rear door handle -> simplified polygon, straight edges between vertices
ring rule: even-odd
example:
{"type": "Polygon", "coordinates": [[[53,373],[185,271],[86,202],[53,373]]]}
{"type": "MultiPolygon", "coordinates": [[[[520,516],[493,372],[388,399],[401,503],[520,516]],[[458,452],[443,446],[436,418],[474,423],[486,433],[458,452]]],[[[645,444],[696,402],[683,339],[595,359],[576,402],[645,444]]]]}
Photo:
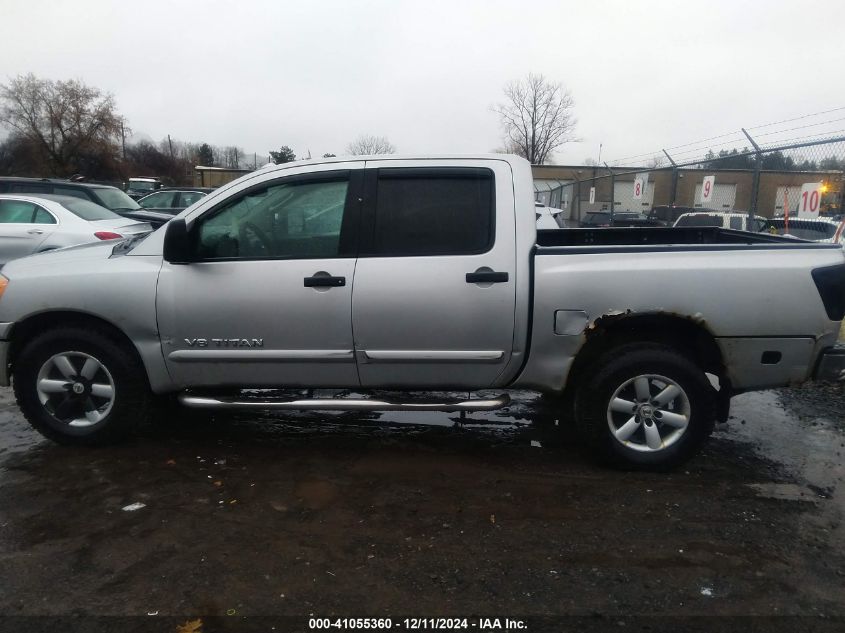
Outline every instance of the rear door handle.
{"type": "Polygon", "coordinates": [[[44,232],[43,230],[39,229],[31,229],[27,231],[28,234],[39,235],[43,234],[44,232]]]}
{"type": "Polygon", "coordinates": [[[341,276],[330,276],[324,275],[322,276],[313,276],[304,278],[304,287],[343,287],[346,283],[345,277],[341,276]]]}
{"type": "Polygon", "coordinates": [[[466,283],[501,283],[508,282],[509,278],[509,274],[507,272],[485,271],[480,271],[478,272],[466,273],[466,283]]]}

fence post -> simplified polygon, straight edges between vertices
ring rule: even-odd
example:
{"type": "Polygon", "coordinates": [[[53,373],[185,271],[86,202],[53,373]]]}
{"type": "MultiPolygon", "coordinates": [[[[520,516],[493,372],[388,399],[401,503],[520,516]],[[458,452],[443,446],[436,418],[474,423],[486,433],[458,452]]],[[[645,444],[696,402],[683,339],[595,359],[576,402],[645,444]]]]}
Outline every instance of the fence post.
{"type": "Polygon", "coordinates": [[[610,215],[609,222],[611,227],[613,227],[614,218],[615,216],[614,209],[615,211],[615,202],[614,198],[615,192],[615,174],[606,162],[604,164],[607,170],[610,174],[610,215]]]}
{"type": "Polygon", "coordinates": [[[570,221],[576,221],[580,226],[581,212],[581,199],[580,180],[575,176],[575,186],[574,197],[572,203],[572,209],[570,213],[570,221]],[[577,202],[577,216],[576,213],[576,200],[577,202]]]}
{"type": "Polygon", "coordinates": [[[676,203],[677,197],[678,171],[678,167],[676,163],[673,159],[664,148],[662,151],[670,162],[672,166],[671,187],[670,206],[674,206],[676,203]]]}
{"type": "Polygon", "coordinates": [[[742,131],[754,148],[756,153],[755,166],[753,177],[752,186],[751,204],[748,213],[748,225],[746,228],[750,231],[754,225],[754,217],[757,213],[758,207],[758,197],[760,185],[760,179],[762,167],[762,151],[760,147],[745,129],[741,128],[742,131]]]}

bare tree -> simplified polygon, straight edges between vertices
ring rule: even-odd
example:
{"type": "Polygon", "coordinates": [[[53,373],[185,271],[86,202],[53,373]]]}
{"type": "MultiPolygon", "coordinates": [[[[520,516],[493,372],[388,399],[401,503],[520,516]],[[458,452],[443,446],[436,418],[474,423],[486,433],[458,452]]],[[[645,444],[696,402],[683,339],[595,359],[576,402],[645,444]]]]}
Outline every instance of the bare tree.
{"type": "Polygon", "coordinates": [[[573,134],[576,122],[572,113],[574,102],[570,94],[561,83],[550,82],[542,75],[529,74],[525,79],[508,83],[505,88],[506,101],[493,106],[493,110],[499,115],[504,131],[504,150],[522,156],[533,164],[544,164],[551,158],[555,150],[565,143],[575,140],[573,134]]]}
{"type": "Polygon", "coordinates": [[[396,152],[396,148],[389,141],[386,137],[380,136],[380,137],[369,135],[362,135],[358,137],[347,146],[347,153],[351,155],[365,155],[392,154],[396,152]]]}
{"type": "Polygon", "coordinates": [[[78,171],[83,171],[86,163],[101,163],[116,160],[125,129],[124,121],[116,110],[113,97],[78,80],[58,81],[40,79],[31,74],[18,76],[0,87],[0,121],[16,135],[27,140],[42,157],[48,169],[55,175],[66,176],[78,171]]]}
{"type": "Polygon", "coordinates": [[[224,163],[226,167],[239,170],[241,162],[244,157],[244,152],[242,148],[237,146],[228,146],[223,149],[224,163]]]}

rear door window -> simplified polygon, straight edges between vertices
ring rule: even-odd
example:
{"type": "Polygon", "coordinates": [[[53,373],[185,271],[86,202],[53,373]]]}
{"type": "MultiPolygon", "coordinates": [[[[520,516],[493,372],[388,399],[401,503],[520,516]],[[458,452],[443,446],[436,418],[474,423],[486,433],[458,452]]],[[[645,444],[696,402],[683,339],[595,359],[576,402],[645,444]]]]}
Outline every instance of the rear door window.
{"type": "Polygon", "coordinates": [[[384,168],[378,170],[372,250],[374,255],[399,256],[461,255],[483,253],[491,248],[494,240],[494,177],[491,170],[483,168],[384,168]]]}
{"type": "Polygon", "coordinates": [[[40,224],[56,224],[55,218],[49,213],[35,204],[29,202],[14,200],[0,200],[0,224],[8,224],[12,223],[27,224],[37,223],[40,224]]]}

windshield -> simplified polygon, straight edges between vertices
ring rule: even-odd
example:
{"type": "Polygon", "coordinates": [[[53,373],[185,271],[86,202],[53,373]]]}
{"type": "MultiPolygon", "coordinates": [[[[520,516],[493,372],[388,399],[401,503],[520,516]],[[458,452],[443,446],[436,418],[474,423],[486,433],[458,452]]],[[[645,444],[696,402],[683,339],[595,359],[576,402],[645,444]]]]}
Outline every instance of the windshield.
{"type": "Polygon", "coordinates": [[[821,240],[833,238],[837,228],[835,224],[824,222],[810,222],[798,220],[790,220],[787,232],[784,220],[770,220],[769,223],[772,231],[780,235],[788,234],[801,239],[812,240],[821,240]]]}
{"type": "Polygon", "coordinates": [[[717,215],[701,214],[683,216],[677,220],[676,226],[716,226],[721,227],[723,223],[723,218],[717,215]]]}
{"type": "Polygon", "coordinates": [[[109,220],[119,218],[119,216],[105,208],[88,200],[76,199],[67,199],[60,202],[63,207],[81,219],[88,221],[109,220]]]}
{"type": "Polygon", "coordinates": [[[151,191],[155,190],[155,182],[149,181],[138,181],[129,179],[129,188],[134,190],[151,191]]]}
{"type": "Polygon", "coordinates": [[[101,202],[102,205],[112,210],[122,209],[134,210],[140,208],[138,204],[124,192],[116,188],[97,188],[93,192],[101,202]]]}

